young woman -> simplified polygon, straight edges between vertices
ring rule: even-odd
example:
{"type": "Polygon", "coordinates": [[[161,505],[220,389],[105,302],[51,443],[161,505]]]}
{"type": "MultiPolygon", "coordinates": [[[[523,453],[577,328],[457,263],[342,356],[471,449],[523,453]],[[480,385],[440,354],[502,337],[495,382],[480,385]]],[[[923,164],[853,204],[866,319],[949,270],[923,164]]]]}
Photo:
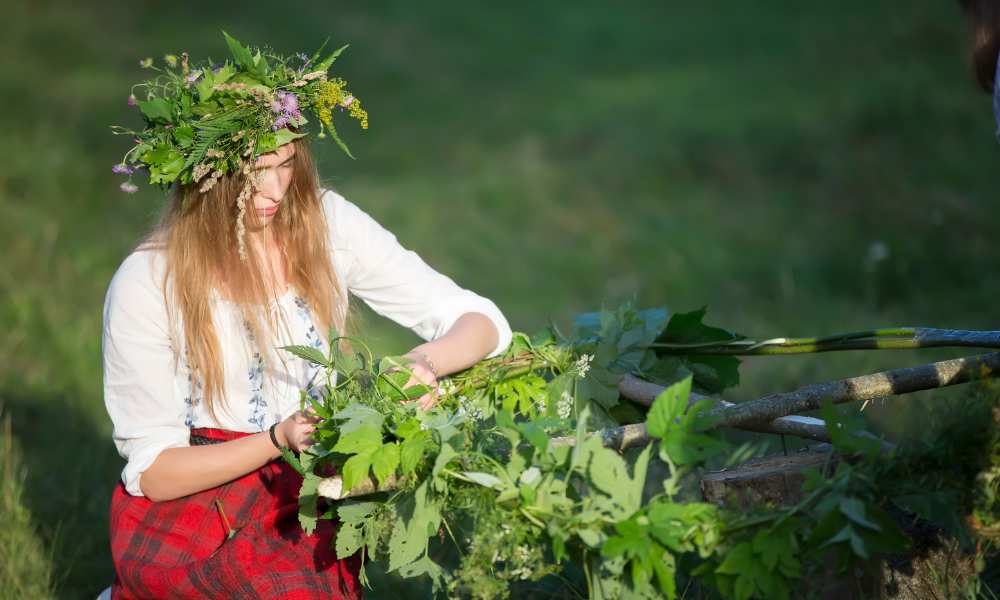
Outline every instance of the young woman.
{"type": "MultiPolygon", "coordinates": [[[[245,205],[235,202],[245,179],[235,174],[221,175],[209,189],[193,184],[175,186],[172,201],[155,230],[123,262],[110,283],[105,302],[103,338],[105,403],[114,426],[114,443],[127,461],[111,502],[111,544],[116,573],[112,598],[328,598],[361,596],[355,559],[337,560],[331,545],[335,524],[322,519],[315,535],[305,536],[298,523],[297,494],[302,478],[280,458],[280,445],[298,451],[308,446],[317,416],[299,411],[301,388],[316,394],[317,368],[276,348],[297,343],[326,349],[328,328],[346,332],[349,294],[428,341],[409,351],[415,379],[434,387],[441,377],[503,352],[512,340],[509,325],[495,304],[431,268],[365,212],[332,190],[321,188],[306,142],[300,137],[258,157],[252,174],[254,194],[245,205]]],[[[418,401],[427,409],[437,396],[432,391],[418,401]]]]}

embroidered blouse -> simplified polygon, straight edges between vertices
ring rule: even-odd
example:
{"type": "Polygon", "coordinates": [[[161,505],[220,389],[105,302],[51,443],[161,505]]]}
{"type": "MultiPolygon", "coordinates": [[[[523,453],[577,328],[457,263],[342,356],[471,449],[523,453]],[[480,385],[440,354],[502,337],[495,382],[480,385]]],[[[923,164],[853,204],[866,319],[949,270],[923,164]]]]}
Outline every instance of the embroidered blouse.
{"type": "MultiPolygon", "coordinates": [[[[214,293],[211,308],[222,355],[226,403],[216,407],[217,420],[213,419],[201,401],[201,387],[169,333],[165,300],[160,287],[165,262],[160,250],[138,250],[127,256],[111,280],[104,303],[102,340],[105,406],[113,423],[113,440],[121,456],[127,460],[121,476],[128,493],[141,497],[140,477],[164,448],[188,446],[191,427],[209,427],[260,433],[299,409],[301,389],[318,394],[319,368],[287,353],[273,354],[270,368],[252,338],[236,306],[214,293]]],[[[358,297],[378,313],[413,331],[424,340],[436,339],[446,333],[460,316],[470,311],[484,314],[496,325],[500,342],[486,357],[497,356],[507,348],[513,335],[506,319],[494,302],[456,284],[452,279],[432,269],[416,253],[403,247],[392,234],[365,212],[332,190],[319,190],[328,227],[332,261],[343,298],[358,297]]],[[[308,304],[291,287],[269,307],[286,326],[280,327],[274,347],[300,343],[327,350],[327,339],[317,331],[308,304]]]]}

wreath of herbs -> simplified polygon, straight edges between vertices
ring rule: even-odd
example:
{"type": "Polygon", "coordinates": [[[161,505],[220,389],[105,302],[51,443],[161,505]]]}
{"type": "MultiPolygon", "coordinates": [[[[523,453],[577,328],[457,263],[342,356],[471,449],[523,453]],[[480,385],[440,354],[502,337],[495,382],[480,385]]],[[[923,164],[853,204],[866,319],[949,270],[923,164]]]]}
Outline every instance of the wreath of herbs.
{"type": "Polygon", "coordinates": [[[318,138],[331,137],[349,157],[355,158],[337,132],[333,115],[341,112],[358,121],[363,129],[368,129],[368,116],[360,100],[348,91],[346,82],[342,78],[329,76],[328,71],[346,45],[324,56],[323,51],[329,39],[311,56],[301,53],[283,56],[266,47],[258,49],[247,47],[223,31],[232,58],[217,63],[210,60],[192,65],[187,53],[165,55],[159,66],[149,57],[139,62],[140,66],[158,73],[155,77],[132,86],[127,103],[138,108],[146,126],[138,131],[117,125],[110,127],[115,135],[131,135],[134,144],[111,170],[127,176],[120,189],[129,193],[138,191],[132,176],[141,170],[148,172],[150,183],[166,188],[176,181],[185,184],[198,183],[200,192],[207,192],[226,172],[249,174],[256,157],[306,135],[307,113],[314,115],[319,127],[318,138]]]}
{"type": "MultiPolygon", "coordinates": [[[[408,359],[397,355],[376,359],[360,340],[350,339],[363,350],[351,353],[339,350],[340,338],[331,335],[329,354],[301,345],[283,349],[327,369],[320,399],[303,390],[302,398],[323,418],[314,435],[316,443],[297,456],[287,451],[284,458],[303,475],[299,522],[311,534],[320,518],[339,520],[334,546],[340,559],[360,552],[363,561],[385,561],[385,570],[406,578],[430,578],[435,594],[486,599],[530,592],[567,597],[614,598],[677,598],[693,587],[726,598],[790,598],[814,576],[828,571],[831,555],[839,572],[868,562],[872,556],[903,553],[910,543],[899,527],[900,515],[937,524],[969,547],[972,539],[961,516],[974,511],[980,530],[995,530],[994,479],[995,462],[968,460],[982,445],[995,444],[995,395],[976,405],[978,418],[965,418],[955,435],[891,452],[861,432],[862,418],[846,416],[828,403],[822,409],[838,459],[808,472],[801,502],[791,507],[710,504],[702,501],[696,475],[705,468],[729,465],[745,459],[753,448],[727,446],[713,428],[712,399],[689,403],[691,390],[712,391],[737,384],[739,360],[733,356],[709,357],[664,352],[667,346],[745,347],[744,338],[703,324],[704,310],[669,316],[665,309],[638,310],[630,305],[578,317],[573,339],[566,339],[554,325],[533,336],[517,333],[507,351],[439,382],[440,401],[427,413],[407,402],[432,390],[424,384],[404,388],[411,375],[408,359]],[[645,413],[622,412],[615,386],[625,373],[637,373],[668,384],[645,413]],[[591,430],[616,421],[615,415],[638,415],[654,444],[620,453],[591,430]],[[965,469],[955,470],[955,459],[964,459],[965,469]]],[[[362,565],[361,581],[371,584],[362,565]]]]}

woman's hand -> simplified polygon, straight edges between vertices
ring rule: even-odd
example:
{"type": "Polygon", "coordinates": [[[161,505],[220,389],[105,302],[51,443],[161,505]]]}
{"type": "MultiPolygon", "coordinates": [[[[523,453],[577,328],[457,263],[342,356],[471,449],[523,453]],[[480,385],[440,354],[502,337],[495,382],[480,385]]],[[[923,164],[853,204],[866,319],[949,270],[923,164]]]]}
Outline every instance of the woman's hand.
{"type": "Polygon", "coordinates": [[[321,419],[310,406],[304,410],[297,411],[284,420],[276,427],[275,434],[280,444],[298,452],[315,443],[311,436],[315,429],[315,425],[321,419]]]}
{"type": "Polygon", "coordinates": [[[422,410],[429,410],[438,401],[438,385],[437,378],[430,366],[422,355],[418,353],[407,353],[405,356],[413,361],[407,367],[414,373],[403,387],[404,389],[414,385],[425,384],[433,389],[412,401],[418,403],[422,410]]]}

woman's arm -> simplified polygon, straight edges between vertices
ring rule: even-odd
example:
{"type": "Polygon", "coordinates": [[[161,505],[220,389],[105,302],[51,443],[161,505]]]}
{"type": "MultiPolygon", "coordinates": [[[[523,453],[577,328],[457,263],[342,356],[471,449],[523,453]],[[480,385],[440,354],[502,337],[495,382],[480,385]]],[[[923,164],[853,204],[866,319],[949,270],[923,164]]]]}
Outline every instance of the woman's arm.
{"type": "MultiPolygon", "coordinates": [[[[142,473],[139,483],[142,493],[152,501],[159,501],[175,499],[224,484],[257,469],[281,454],[271,441],[267,431],[229,441],[205,446],[173,447],[161,451],[149,468],[142,473]]],[[[310,436],[318,419],[311,411],[305,414],[298,411],[277,425],[275,432],[279,443],[298,452],[312,443],[310,436]]]]}
{"type": "MultiPolygon", "coordinates": [[[[465,369],[485,357],[499,356],[512,341],[512,331],[503,313],[491,300],[459,285],[449,277],[433,269],[417,254],[401,245],[395,236],[358,207],[334,192],[325,190],[323,199],[336,269],[346,284],[347,291],[363,300],[376,312],[413,331],[426,341],[407,354],[415,360],[411,367],[415,373],[408,385],[421,382],[436,387],[436,377],[465,369]]],[[[438,394],[431,392],[419,399],[425,410],[436,400],[438,394]]]]}
{"type": "Polygon", "coordinates": [[[141,474],[139,485],[144,496],[155,502],[178,498],[227,483],[260,467],[281,454],[270,441],[268,432],[263,432],[238,439],[211,445],[167,448],[160,453],[149,468],[141,474]]]}
{"type": "Polygon", "coordinates": [[[416,353],[424,353],[435,368],[438,376],[443,376],[466,369],[482,359],[497,346],[499,339],[497,328],[489,318],[481,313],[468,312],[460,316],[446,334],[434,340],[423,343],[415,347],[407,356],[420,356],[416,353]]]}
{"type": "MultiPolygon", "coordinates": [[[[460,316],[446,334],[436,339],[418,345],[405,355],[416,361],[409,367],[415,372],[404,388],[421,383],[437,388],[437,378],[465,369],[477,363],[498,346],[499,332],[491,319],[481,313],[467,312],[460,316]]],[[[434,390],[417,399],[422,409],[427,410],[431,408],[438,398],[437,392],[434,390]]]]}
{"type": "Polygon", "coordinates": [[[413,331],[429,344],[434,355],[430,357],[441,375],[470,366],[483,357],[499,356],[513,340],[511,328],[499,307],[489,299],[458,285],[449,277],[433,269],[416,253],[403,247],[395,236],[358,207],[334,192],[327,190],[323,194],[324,209],[330,228],[330,241],[338,275],[346,285],[344,290],[361,299],[376,312],[413,331]],[[493,339],[494,345],[482,353],[483,340],[493,339]],[[473,325],[458,324],[459,318],[464,318],[473,325]],[[493,327],[481,321],[484,316],[493,327]]]}

